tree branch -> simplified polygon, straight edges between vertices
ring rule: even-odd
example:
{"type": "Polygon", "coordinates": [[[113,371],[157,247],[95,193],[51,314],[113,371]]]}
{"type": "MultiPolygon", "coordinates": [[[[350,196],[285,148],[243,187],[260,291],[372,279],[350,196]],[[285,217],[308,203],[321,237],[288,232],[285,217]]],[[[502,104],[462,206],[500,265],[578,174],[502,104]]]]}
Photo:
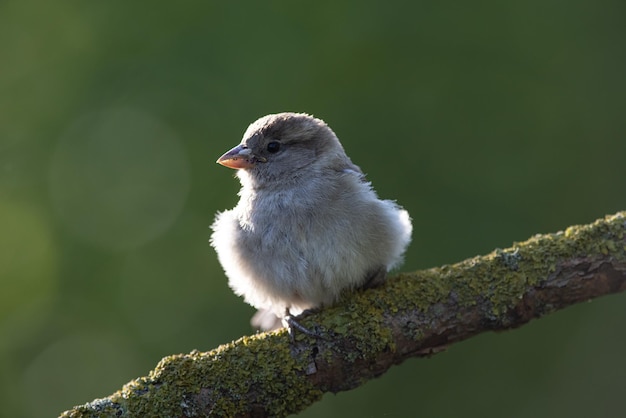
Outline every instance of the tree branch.
{"type": "Polygon", "coordinates": [[[207,352],[195,352],[165,357],[149,375],[130,382],[111,396],[88,403],[63,413],[62,417],[118,417],[169,416],[173,417],[232,416],[254,417],[283,416],[300,411],[321,398],[322,394],[352,389],[377,376],[410,357],[433,354],[451,344],[485,331],[515,328],[544,315],[579,302],[626,289],[626,212],[621,212],[588,225],[571,227],[555,234],[537,235],[524,242],[452,265],[397,275],[378,288],[348,295],[337,305],[302,319],[302,324],[320,331],[327,339],[315,339],[299,333],[292,343],[284,330],[245,337],[207,352]]]}

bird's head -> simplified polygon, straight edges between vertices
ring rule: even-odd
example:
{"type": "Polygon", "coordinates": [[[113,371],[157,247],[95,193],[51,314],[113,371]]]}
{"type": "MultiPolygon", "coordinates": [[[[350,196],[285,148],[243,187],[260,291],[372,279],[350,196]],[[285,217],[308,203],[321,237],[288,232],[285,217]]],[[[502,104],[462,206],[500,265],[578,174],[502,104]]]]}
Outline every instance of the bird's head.
{"type": "Polygon", "coordinates": [[[244,134],[241,143],[221,156],[217,161],[221,165],[242,171],[258,180],[270,181],[298,177],[306,172],[307,167],[331,166],[349,161],[340,143],[333,131],[321,120],[306,114],[298,113],[281,113],[264,116],[250,125],[244,134]]]}

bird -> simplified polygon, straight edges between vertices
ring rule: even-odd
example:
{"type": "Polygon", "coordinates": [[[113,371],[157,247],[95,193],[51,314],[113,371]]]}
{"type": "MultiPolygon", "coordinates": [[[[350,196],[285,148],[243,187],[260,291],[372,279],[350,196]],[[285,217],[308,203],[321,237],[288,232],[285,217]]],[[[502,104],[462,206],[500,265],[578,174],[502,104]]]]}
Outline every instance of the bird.
{"type": "Polygon", "coordinates": [[[305,113],[286,112],[263,116],[248,126],[240,143],[218,158],[217,163],[235,170],[241,185],[238,204],[232,209],[218,212],[212,225],[210,244],[215,250],[233,291],[258,310],[251,323],[259,330],[270,330],[285,325],[291,332],[291,327],[302,328],[294,318],[305,311],[318,309],[335,304],[343,293],[383,284],[388,272],[401,264],[412,235],[412,221],[408,212],[394,201],[380,199],[359,167],[351,161],[333,130],[322,120],[305,113]]]}

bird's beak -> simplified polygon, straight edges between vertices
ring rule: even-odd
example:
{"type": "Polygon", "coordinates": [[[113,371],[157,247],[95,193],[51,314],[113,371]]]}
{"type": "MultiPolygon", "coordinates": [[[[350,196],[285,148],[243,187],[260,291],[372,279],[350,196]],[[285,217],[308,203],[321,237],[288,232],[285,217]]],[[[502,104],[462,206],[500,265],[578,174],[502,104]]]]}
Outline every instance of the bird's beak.
{"type": "Polygon", "coordinates": [[[238,145],[221,156],[216,162],[226,167],[236,169],[244,169],[253,167],[258,162],[266,162],[266,159],[262,157],[254,155],[251,150],[243,145],[238,145]]]}

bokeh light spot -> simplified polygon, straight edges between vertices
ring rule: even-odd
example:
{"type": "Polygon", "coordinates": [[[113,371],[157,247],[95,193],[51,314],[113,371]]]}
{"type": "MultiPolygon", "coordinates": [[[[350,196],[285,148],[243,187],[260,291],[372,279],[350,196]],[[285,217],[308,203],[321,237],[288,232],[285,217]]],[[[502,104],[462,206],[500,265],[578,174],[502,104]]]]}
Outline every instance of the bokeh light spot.
{"type": "Polygon", "coordinates": [[[37,417],[58,415],[62,411],[86,400],[105,396],[133,377],[134,365],[137,356],[123,340],[114,335],[95,334],[93,335],[69,336],[50,345],[32,360],[22,375],[23,394],[28,397],[23,402],[30,416],[37,417]],[[37,401],[27,401],[36,393],[37,401]]]}
{"type": "Polygon", "coordinates": [[[60,141],[52,158],[50,176],[51,196],[58,214],[68,229],[81,239],[108,249],[125,250],[136,248],[155,238],[168,229],[181,212],[189,189],[189,170],[187,157],[181,142],[173,131],[151,115],[136,109],[126,108],[116,108],[86,115],[71,126],[60,141]]]}

